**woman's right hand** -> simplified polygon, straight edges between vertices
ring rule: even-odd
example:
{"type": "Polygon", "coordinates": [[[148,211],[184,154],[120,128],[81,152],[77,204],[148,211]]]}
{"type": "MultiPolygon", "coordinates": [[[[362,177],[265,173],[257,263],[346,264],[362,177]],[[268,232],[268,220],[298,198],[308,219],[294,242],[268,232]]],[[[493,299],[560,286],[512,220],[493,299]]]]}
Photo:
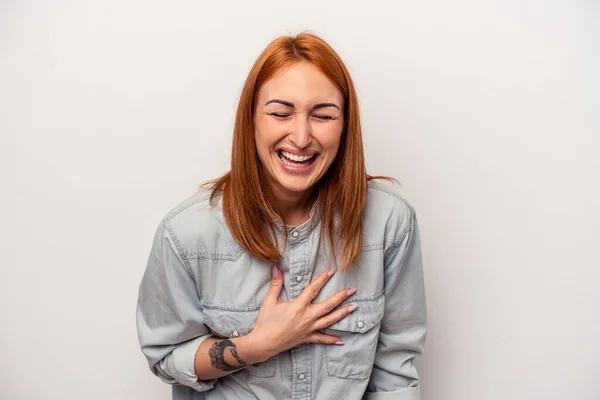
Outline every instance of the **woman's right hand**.
{"type": "Polygon", "coordinates": [[[297,298],[289,302],[281,301],[280,296],[283,285],[282,273],[273,265],[272,279],[268,291],[259,312],[254,329],[247,335],[252,337],[252,343],[264,351],[264,360],[302,343],[316,343],[332,345],[342,345],[340,338],[324,334],[318,331],[326,328],[340,320],[356,309],[357,305],[349,304],[336,310],[341,303],[357,291],[353,288],[347,288],[321,302],[314,304],[312,302],[326,283],[334,274],[336,270],[330,270],[323,273],[307,286],[297,298]]]}

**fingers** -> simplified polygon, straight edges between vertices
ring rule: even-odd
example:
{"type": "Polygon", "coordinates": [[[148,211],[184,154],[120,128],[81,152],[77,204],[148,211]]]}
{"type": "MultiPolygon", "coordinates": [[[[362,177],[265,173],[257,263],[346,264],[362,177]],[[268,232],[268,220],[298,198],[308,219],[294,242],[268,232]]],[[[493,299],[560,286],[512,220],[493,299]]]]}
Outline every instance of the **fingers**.
{"type": "Polygon", "coordinates": [[[335,273],[335,268],[325,272],[320,275],[306,287],[297,299],[305,303],[306,304],[310,304],[314,298],[318,295],[320,291],[327,282],[335,273]]]}
{"type": "Polygon", "coordinates": [[[348,298],[356,293],[357,289],[352,287],[351,289],[345,289],[341,291],[327,299],[321,302],[317,303],[313,305],[313,309],[317,317],[323,316],[333,311],[337,307],[344,301],[348,298]]]}
{"type": "Polygon", "coordinates": [[[318,332],[314,332],[310,335],[309,335],[305,341],[305,343],[313,343],[333,345],[342,345],[344,344],[341,340],[340,338],[328,335],[323,334],[318,332]]]}
{"type": "Polygon", "coordinates": [[[275,304],[279,302],[281,293],[283,286],[283,280],[281,271],[278,270],[276,266],[272,266],[272,277],[269,288],[265,297],[264,301],[275,304]]]}
{"type": "Polygon", "coordinates": [[[359,307],[355,304],[348,304],[336,310],[323,316],[316,321],[314,327],[315,330],[324,329],[330,326],[339,321],[355,310],[359,307]]]}

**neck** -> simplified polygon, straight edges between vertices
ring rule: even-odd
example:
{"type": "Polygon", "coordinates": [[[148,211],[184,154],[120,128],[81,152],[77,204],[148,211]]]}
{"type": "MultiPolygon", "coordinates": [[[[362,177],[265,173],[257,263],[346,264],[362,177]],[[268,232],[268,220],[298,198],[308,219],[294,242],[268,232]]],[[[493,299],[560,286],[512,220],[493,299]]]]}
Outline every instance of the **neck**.
{"type": "Polygon", "coordinates": [[[313,189],[303,192],[298,192],[290,191],[280,187],[274,187],[273,192],[274,198],[286,224],[290,226],[298,226],[308,221],[310,217],[310,213],[314,200],[314,196],[315,190],[313,189]]]}

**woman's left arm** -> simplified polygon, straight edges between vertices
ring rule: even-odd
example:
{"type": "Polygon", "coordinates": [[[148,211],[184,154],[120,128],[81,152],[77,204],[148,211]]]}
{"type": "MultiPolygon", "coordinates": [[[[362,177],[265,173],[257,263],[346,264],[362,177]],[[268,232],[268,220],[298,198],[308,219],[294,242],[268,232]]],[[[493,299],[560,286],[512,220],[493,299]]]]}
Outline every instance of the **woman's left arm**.
{"type": "Polygon", "coordinates": [[[420,400],[419,378],[414,363],[415,357],[423,352],[426,335],[426,307],[419,231],[416,216],[413,209],[409,206],[408,217],[399,235],[388,248],[385,255],[384,276],[385,309],[381,325],[374,365],[364,400],[420,400]]]}

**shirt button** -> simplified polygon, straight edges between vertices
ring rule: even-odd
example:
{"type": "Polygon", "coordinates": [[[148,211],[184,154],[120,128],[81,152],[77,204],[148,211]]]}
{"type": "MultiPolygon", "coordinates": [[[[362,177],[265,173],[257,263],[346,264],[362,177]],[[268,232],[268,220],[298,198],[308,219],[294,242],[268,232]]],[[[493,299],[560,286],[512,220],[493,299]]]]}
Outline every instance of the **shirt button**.
{"type": "Polygon", "coordinates": [[[357,323],[357,327],[360,329],[361,329],[365,326],[364,325],[363,321],[358,321],[357,323]]]}
{"type": "Polygon", "coordinates": [[[293,237],[296,238],[299,236],[299,232],[298,231],[294,231],[292,234],[293,237]]]}
{"type": "Polygon", "coordinates": [[[237,330],[233,332],[232,335],[234,337],[239,337],[239,333],[237,330]]]}
{"type": "Polygon", "coordinates": [[[298,375],[298,379],[303,380],[305,379],[305,374],[301,373],[298,375]]]}
{"type": "Polygon", "coordinates": [[[297,275],[296,280],[298,282],[302,281],[302,279],[303,279],[301,275],[297,275]]]}

